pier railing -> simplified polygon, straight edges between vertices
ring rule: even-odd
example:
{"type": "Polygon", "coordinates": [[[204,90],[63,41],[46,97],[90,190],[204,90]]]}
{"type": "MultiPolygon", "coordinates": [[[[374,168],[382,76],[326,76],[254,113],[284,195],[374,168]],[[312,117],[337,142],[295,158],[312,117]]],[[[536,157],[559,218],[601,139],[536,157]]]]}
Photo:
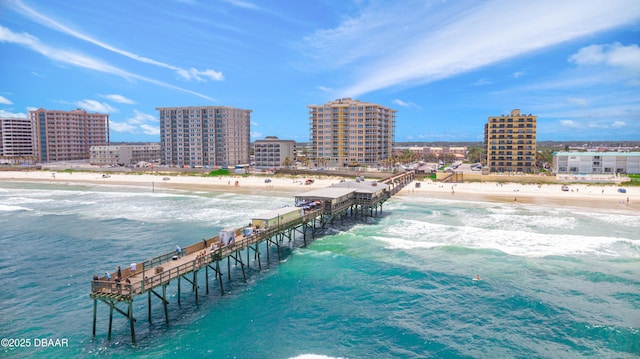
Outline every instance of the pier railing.
{"type": "MultiPolygon", "coordinates": [[[[124,279],[141,274],[142,280],[136,279],[130,283],[122,282],[115,282],[102,277],[97,280],[92,281],[92,292],[108,296],[122,296],[130,298],[160,285],[167,284],[172,280],[199,269],[215,261],[227,257],[233,252],[242,250],[284,231],[298,226],[303,223],[307,222],[322,214],[323,208],[306,212],[302,217],[264,229],[260,229],[246,236],[244,234],[244,228],[239,228],[235,230],[236,235],[231,243],[222,245],[218,236],[213,237],[191,245],[181,249],[180,258],[189,255],[205,250],[206,255],[197,257],[175,267],[166,270],[162,265],[173,261],[177,254],[176,252],[169,252],[145,261],[139,264],[136,272],[131,272],[128,267],[122,271],[124,279]],[[207,247],[209,243],[216,243],[219,247],[213,251],[209,251],[207,247]]],[[[116,272],[112,276],[117,276],[116,272]]]]}

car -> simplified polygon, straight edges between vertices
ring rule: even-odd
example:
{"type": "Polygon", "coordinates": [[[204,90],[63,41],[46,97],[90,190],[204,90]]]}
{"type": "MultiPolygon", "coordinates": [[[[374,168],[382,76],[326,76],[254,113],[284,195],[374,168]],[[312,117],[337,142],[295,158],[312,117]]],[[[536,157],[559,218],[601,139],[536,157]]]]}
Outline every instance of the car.
{"type": "Polygon", "coordinates": [[[163,181],[167,181],[171,179],[168,177],[163,177],[162,181],[163,179],[163,181]]]}
{"type": "Polygon", "coordinates": [[[625,188],[618,188],[618,192],[621,193],[625,193],[627,192],[625,188]]]}
{"type": "Polygon", "coordinates": [[[569,187],[567,185],[563,185],[561,188],[562,191],[569,191],[569,187]]]}

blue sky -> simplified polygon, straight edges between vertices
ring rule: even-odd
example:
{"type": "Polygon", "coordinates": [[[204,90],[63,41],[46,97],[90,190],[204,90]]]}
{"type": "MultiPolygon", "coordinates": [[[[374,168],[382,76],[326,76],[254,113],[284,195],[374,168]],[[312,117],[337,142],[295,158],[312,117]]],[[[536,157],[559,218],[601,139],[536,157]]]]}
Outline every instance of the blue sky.
{"type": "Polygon", "coordinates": [[[210,105],[252,109],[252,141],[271,135],[303,142],[309,139],[308,105],[325,103],[341,97],[349,97],[398,109],[395,141],[483,141],[483,126],[489,116],[503,115],[516,108],[538,116],[538,140],[640,140],[640,1],[636,0],[521,0],[378,1],[361,0],[271,1],[235,0],[91,0],[1,0],[0,11],[0,116],[24,116],[33,108],[71,110],[76,108],[111,114],[111,141],[159,141],[158,107],[210,105]]]}

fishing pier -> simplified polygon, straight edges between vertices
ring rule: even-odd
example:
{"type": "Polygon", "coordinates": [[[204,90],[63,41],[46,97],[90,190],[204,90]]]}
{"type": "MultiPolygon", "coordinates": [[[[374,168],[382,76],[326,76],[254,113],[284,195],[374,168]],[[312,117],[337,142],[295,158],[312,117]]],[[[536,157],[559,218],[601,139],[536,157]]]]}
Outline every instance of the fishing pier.
{"type": "Polygon", "coordinates": [[[366,181],[362,179],[341,182],[331,186],[310,191],[295,196],[295,206],[281,208],[253,218],[249,226],[222,230],[218,236],[201,240],[179,250],[166,253],[140,263],[122,267],[120,274],[112,273],[92,280],[90,297],[93,301],[93,325],[92,336],[96,336],[98,301],[106,304],[109,309],[108,340],[111,339],[114,313],[120,314],[129,321],[132,343],[136,343],[135,328],[136,317],[133,312],[133,299],[147,294],[148,321],[152,323],[152,299],[157,298],[163,306],[165,323],[169,323],[167,288],[173,281],[177,282],[177,302],[181,302],[183,284],[194,293],[196,306],[198,302],[201,272],[204,272],[205,292],[209,293],[210,282],[218,283],[220,294],[224,295],[225,266],[227,279],[231,282],[232,266],[240,268],[245,283],[251,263],[257,271],[262,269],[261,258],[264,252],[269,263],[271,250],[274,246],[279,260],[281,255],[281,247],[285,239],[291,242],[301,235],[304,246],[338,219],[342,224],[345,218],[358,218],[373,217],[382,211],[383,203],[413,180],[415,172],[404,172],[380,181],[366,181]]]}

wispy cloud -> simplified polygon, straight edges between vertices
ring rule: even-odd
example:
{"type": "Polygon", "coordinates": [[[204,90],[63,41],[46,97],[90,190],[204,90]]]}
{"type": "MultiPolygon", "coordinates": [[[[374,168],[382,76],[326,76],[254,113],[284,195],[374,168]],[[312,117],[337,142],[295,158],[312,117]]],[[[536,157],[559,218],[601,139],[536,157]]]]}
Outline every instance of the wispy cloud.
{"type": "Polygon", "coordinates": [[[0,96],[0,104],[3,104],[10,105],[14,103],[5,97],[4,96],[0,96]]]}
{"type": "Polygon", "coordinates": [[[105,98],[118,103],[127,104],[135,104],[135,102],[134,101],[123,96],[118,94],[108,94],[106,95],[100,95],[100,97],[105,98]]]}
{"type": "Polygon", "coordinates": [[[216,101],[212,98],[205,95],[160,81],[135,74],[118,68],[98,59],[93,58],[77,52],[59,49],[43,44],[38,38],[26,33],[16,33],[0,25],[0,42],[5,42],[18,44],[26,47],[52,60],[88,69],[111,74],[130,80],[138,80],[164,87],[187,93],[212,101],[216,101]]]}
{"type": "Polygon", "coordinates": [[[81,101],[76,102],[75,105],[87,111],[93,112],[108,113],[117,112],[117,110],[106,103],[94,100],[90,100],[86,99],[81,101]]]}
{"type": "Polygon", "coordinates": [[[134,115],[128,118],[123,122],[119,122],[110,120],[110,130],[115,132],[135,134],[141,134],[159,136],[160,132],[158,121],[153,115],[143,113],[137,110],[134,110],[134,115]]]}
{"type": "Polygon", "coordinates": [[[27,116],[27,114],[23,113],[17,113],[11,112],[1,109],[0,110],[0,117],[5,118],[26,118],[27,116]]]}
{"type": "Polygon", "coordinates": [[[311,56],[328,68],[340,68],[346,65],[356,66],[359,70],[354,74],[353,85],[341,90],[341,95],[353,97],[381,89],[399,86],[405,87],[428,83],[482,67],[580,37],[628,24],[640,18],[640,2],[633,0],[614,0],[610,2],[574,0],[561,1],[547,0],[528,2],[505,0],[493,0],[482,2],[452,2],[430,3],[416,0],[409,2],[384,2],[380,5],[367,4],[358,16],[348,18],[335,28],[320,30],[305,39],[311,56]],[[497,24],[504,24],[507,19],[508,31],[497,24]],[[381,56],[380,48],[382,43],[385,50],[381,56]]]}
{"type": "Polygon", "coordinates": [[[225,2],[237,7],[248,9],[256,10],[260,8],[256,5],[246,1],[238,0],[224,0],[225,2]]]}
{"type": "Polygon", "coordinates": [[[412,102],[408,102],[398,99],[394,99],[392,102],[397,105],[407,108],[415,108],[419,109],[420,107],[416,104],[412,102]]]}
{"type": "Polygon", "coordinates": [[[9,0],[7,4],[38,23],[81,40],[88,42],[104,49],[143,63],[149,64],[174,71],[183,78],[189,80],[194,79],[198,81],[205,81],[206,78],[218,81],[225,79],[222,73],[211,69],[199,70],[193,68],[186,69],[149,58],[118,48],[73,29],[39,12],[23,3],[21,0],[9,0]]]}
{"type": "Polygon", "coordinates": [[[574,105],[583,106],[588,106],[589,104],[588,100],[584,98],[583,98],[572,97],[567,99],[567,102],[574,105]]]}
{"type": "Polygon", "coordinates": [[[481,78],[472,85],[477,86],[483,86],[493,84],[493,81],[490,80],[485,78],[481,78]]]}

